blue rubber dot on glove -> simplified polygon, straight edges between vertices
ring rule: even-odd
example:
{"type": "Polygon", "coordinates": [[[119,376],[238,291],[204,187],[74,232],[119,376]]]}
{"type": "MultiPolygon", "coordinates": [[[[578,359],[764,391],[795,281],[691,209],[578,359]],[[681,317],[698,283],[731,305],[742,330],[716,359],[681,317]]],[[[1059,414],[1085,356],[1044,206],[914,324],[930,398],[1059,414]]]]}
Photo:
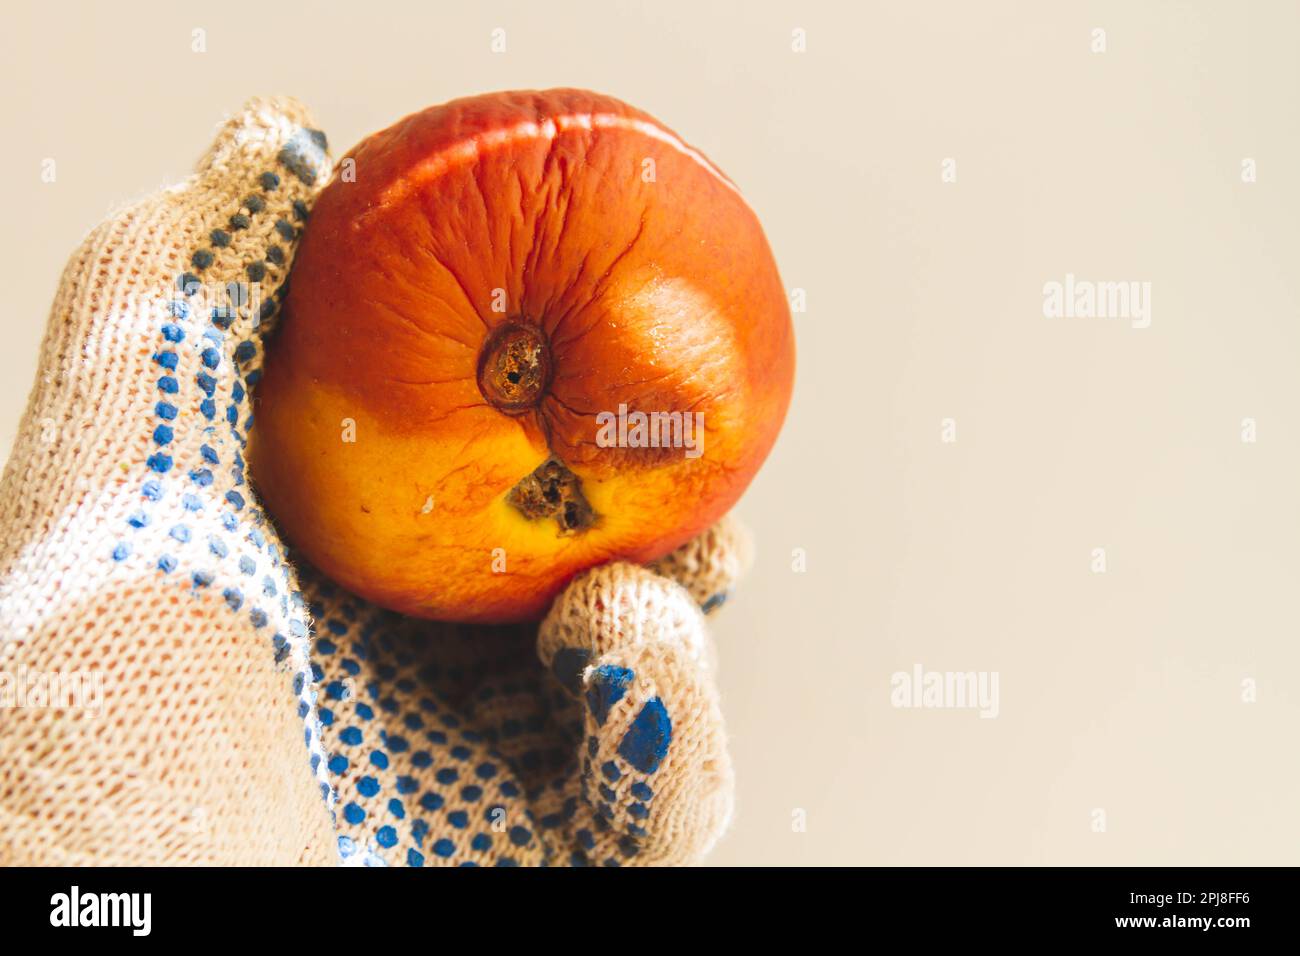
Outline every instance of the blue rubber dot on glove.
{"type": "Polygon", "coordinates": [[[603,725],[608,717],[610,711],[624,696],[634,677],[634,673],[631,669],[610,665],[601,665],[594,670],[586,696],[588,707],[599,726],[603,725]]]}
{"type": "Polygon", "coordinates": [[[672,738],[672,724],[666,708],[659,697],[648,700],[630,726],[618,748],[619,755],[637,770],[646,774],[655,772],[666,755],[672,738]]]}
{"type": "Polygon", "coordinates": [[[702,613],[709,614],[714,611],[725,603],[729,596],[729,592],[723,591],[711,595],[702,605],[702,613]]]}
{"type": "MultiPolygon", "coordinates": [[[[326,164],[325,154],[326,144],[324,134],[319,131],[299,129],[282,149],[278,157],[279,161],[307,185],[312,185],[326,164]]],[[[299,212],[300,218],[305,218],[305,206],[301,210],[295,202],[295,210],[299,212]]]]}

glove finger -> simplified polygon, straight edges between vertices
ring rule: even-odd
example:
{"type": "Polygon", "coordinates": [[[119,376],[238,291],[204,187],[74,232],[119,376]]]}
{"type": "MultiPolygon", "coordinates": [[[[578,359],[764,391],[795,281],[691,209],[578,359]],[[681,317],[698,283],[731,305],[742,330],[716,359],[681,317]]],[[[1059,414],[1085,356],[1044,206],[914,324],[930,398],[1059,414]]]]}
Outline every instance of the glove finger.
{"type": "Polygon", "coordinates": [[[242,454],[248,423],[247,381],[237,368],[255,361],[259,307],[248,288],[279,281],[287,272],[293,244],[326,164],[310,177],[294,141],[323,145],[307,128],[305,110],[290,100],[252,101],[222,129],[195,176],[120,213],[95,230],[69,262],[53,307],[37,382],[0,490],[0,634],[35,669],[62,656],[106,662],[105,695],[114,723],[64,722],[56,731],[34,720],[1,722],[0,753],[32,752],[31,740],[87,757],[43,793],[32,789],[42,814],[62,827],[46,836],[103,863],[135,859],[223,862],[279,862],[315,848],[326,817],[302,751],[320,746],[308,709],[306,630],[275,535],[248,496],[242,454]],[[76,787],[101,784],[105,767],[120,768],[156,800],[101,802],[76,787]],[[184,834],[173,843],[122,839],[146,825],[178,834],[180,812],[206,821],[206,837],[184,834]],[[168,758],[145,761],[138,755],[159,753],[164,739],[168,758]],[[92,818],[78,816],[82,804],[100,808],[92,818]],[[172,801],[166,784],[185,792],[172,801]]]}
{"type": "Polygon", "coordinates": [[[708,672],[685,653],[689,641],[664,644],[650,643],[622,648],[602,657],[584,674],[586,739],[582,749],[582,774],[573,784],[581,799],[567,802],[562,813],[573,850],[570,862],[579,865],[680,865],[696,862],[705,856],[728,825],[733,807],[734,784],[716,692],[708,672]]]}
{"type": "Polygon", "coordinates": [[[183,309],[201,319],[209,318],[223,334],[230,352],[245,376],[255,385],[261,363],[261,336],[270,329],[284,291],[283,286],[312,201],[329,176],[331,166],[325,134],[315,128],[306,107],[290,97],[254,98],[224,124],[189,182],[169,198],[183,213],[170,234],[184,236],[187,259],[175,281],[183,309]]]}
{"type": "Polygon", "coordinates": [[[751,535],[738,519],[727,515],[716,524],[663,558],[648,565],[653,571],[677,582],[685,588],[706,614],[722,606],[740,578],[752,565],[753,548],[751,535]]]}
{"type": "Polygon", "coordinates": [[[309,186],[322,186],[330,171],[326,137],[318,130],[309,109],[296,98],[286,96],[264,97],[252,97],[236,112],[225,121],[214,140],[197,165],[195,174],[207,185],[225,185],[251,166],[259,170],[275,170],[278,164],[309,186]]]}
{"type": "Polygon", "coordinates": [[[711,666],[711,647],[705,637],[700,608],[690,593],[673,581],[642,566],[621,562],[613,562],[588,570],[573,580],[555,601],[538,631],[538,654],[543,664],[572,695],[580,691],[584,669],[593,661],[613,651],[649,644],[678,645],[687,658],[706,667],[711,666]]]}

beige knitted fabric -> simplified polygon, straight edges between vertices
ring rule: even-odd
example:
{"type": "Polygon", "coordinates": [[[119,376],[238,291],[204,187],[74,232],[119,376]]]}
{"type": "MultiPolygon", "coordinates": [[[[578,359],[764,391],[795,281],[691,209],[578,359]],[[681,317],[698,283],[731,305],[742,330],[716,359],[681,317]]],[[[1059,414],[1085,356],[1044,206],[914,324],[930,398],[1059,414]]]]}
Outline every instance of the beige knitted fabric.
{"type": "Polygon", "coordinates": [[[699,860],[726,826],[733,787],[701,611],[718,605],[743,567],[749,547],[738,528],[726,521],[649,569],[619,563],[595,569],[572,581],[540,628],[471,629],[405,619],[360,602],[302,567],[302,586],[247,483],[242,456],[261,351],[310,201],[330,173],[323,139],[300,104],[288,99],[254,99],[224,126],[193,178],[115,216],[92,233],[70,260],[50,315],[38,379],[0,487],[0,864],[383,864],[678,863],[699,860]]]}
{"type": "MultiPolygon", "coordinates": [[[[273,288],[287,268],[264,259],[275,245],[287,261],[295,239],[276,234],[276,222],[294,223],[294,205],[315,191],[278,159],[289,144],[307,161],[310,122],[302,106],[287,100],[257,100],[226,124],[193,178],[118,214],[92,232],[66,266],[43,343],[39,374],[0,488],[0,668],[26,690],[71,675],[86,689],[101,682],[100,708],[9,701],[0,715],[0,864],[331,862],[335,854],[329,814],[309,767],[290,674],[307,669],[305,640],[276,665],[270,631],[288,635],[292,609],[266,600],[266,625],[254,629],[247,614],[233,614],[226,593],[249,577],[236,567],[234,541],[251,530],[241,517],[227,530],[238,442],[225,418],[240,379],[233,351],[253,333],[248,301],[226,333],[203,339],[197,299],[177,292],[178,276],[195,274],[214,309],[232,306],[225,285],[248,281],[247,264],[265,261],[264,285],[273,288]],[[172,343],[159,330],[172,321],[173,300],[191,312],[184,342],[172,343]],[[210,374],[218,412],[210,420],[195,407],[208,398],[200,374],[210,374]],[[206,445],[224,462],[196,481],[186,472],[204,469],[206,445]],[[200,271],[191,259],[199,249],[213,249],[213,261],[200,271]],[[162,475],[147,462],[164,453],[175,465],[162,475]],[[226,229],[231,240],[224,249],[211,246],[213,229],[226,229]],[[165,447],[154,441],[159,424],[174,431],[165,447]],[[162,401],[179,410],[171,420],[157,416],[162,401]],[[174,369],[158,363],[163,350],[176,356],[174,369]],[[280,181],[272,190],[258,181],[268,171],[280,181]],[[232,229],[233,216],[243,216],[249,225],[232,229]]],[[[270,549],[252,549],[256,580],[274,574],[277,559],[270,549]]]]}
{"type": "Polygon", "coordinates": [[[659,574],[677,581],[687,588],[692,598],[709,612],[720,606],[733,585],[751,566],[753,558],[753,547],[751,539],[739,523],[729,519],[725,519],[672,553],[648,566],[659,574]]]}

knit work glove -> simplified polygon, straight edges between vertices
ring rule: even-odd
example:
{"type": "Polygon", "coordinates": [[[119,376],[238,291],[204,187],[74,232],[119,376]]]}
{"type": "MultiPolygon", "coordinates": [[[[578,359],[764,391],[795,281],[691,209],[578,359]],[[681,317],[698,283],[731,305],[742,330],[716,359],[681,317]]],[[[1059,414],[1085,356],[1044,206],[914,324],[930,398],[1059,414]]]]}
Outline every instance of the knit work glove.
{"type": "Polygon", "coordinates": [[[90,234],[65,269],[50,317],[35,388],[0,486],[0,864],[400,864],[669,863],[697,861],[715,841],[731,812],[732,784],[701,610],[720,604],[746,561],[745,536],[726,521],[649,569],[615,562],[571,581],[539,628],[467,628],[402,618],[344,594],[304,566],[299,579],[248,485],[243,458],[264,333],[273,326],[295,244],[331,168],[324,141],[300,103],[258,98],[227,122],[192,178],[117,215],[90,234]]]}
{"type": "Polygon", "coordinates": [[[540,628],[440,625],[387,613],[304,576],[317,601],[316,676],[321,683],[320,716],[337,786],[341,853],[350,864],[601,865],[690,863],[701,859],[725,827],[732,809],[732,778],[711,671],[711,650],[700,608],[719,605],[747,561],[747,538],[731,521],[724,521],[650,568],[615,561],[580,575],[560,594],[540,628]]]}

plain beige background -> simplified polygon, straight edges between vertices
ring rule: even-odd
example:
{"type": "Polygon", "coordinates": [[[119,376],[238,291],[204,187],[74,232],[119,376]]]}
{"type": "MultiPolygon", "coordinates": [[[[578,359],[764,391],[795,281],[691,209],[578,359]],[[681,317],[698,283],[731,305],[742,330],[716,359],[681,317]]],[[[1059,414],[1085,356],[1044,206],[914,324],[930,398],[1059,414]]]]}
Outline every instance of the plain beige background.
{"type": "Polygon", "coordinates": [[[1297,255],[1300,251],[1300,16],[1294,3],[857,4],[656,2],[35,4],[7,8],[0,50],[5,301],[0,352],[0,447],[9,448],[31,381],[47,308],[66,254],[107,210],[184,176],[224,114],[254,92],[294,93],[311,105],[338,152],[405,113],[448,98],[496,89],[577,85],[612,93],[654,113],[730,172],[763,219],[788,288],[805,290],[796,394],[781,441],[740,507],[761,547],[753,577],[714,622],[739,785],[738,814],[712,863],[1044,864],[1300,863],[1300,611],[1300,477],[1297,255]],[[891,707],[890,675],[913,668],[999,673],[1000,715],[891,707]],[[1151,282],[1151,327],[1120,319],[1043,317],[1043,283],[1079,279],[1151,282]],[[507,52],[490,52],[491,30],[506,30],[507,52]],[[57,182],[40,182],[44,159],[57,160],[57,182]],[[207,53],[191,52],[193,29],[206,30],[207,53]],[[1242,182],[1243,159],[1254,159],[1257,182],[1242,182]],[[941,180],[944,159],[955,160],[956,183],[941,180]],[[1105,548],[1106,573],[1094,573],[1094,548],[1105,548]],[[806,30],[806,52],[792,50],[793,30],[806,30]],[[953,419],[957,441],[942,442],[943,419],[953,419]],[[1243,419],[1254,419],[1257,441],[1243,442],[1243,419]]]}

